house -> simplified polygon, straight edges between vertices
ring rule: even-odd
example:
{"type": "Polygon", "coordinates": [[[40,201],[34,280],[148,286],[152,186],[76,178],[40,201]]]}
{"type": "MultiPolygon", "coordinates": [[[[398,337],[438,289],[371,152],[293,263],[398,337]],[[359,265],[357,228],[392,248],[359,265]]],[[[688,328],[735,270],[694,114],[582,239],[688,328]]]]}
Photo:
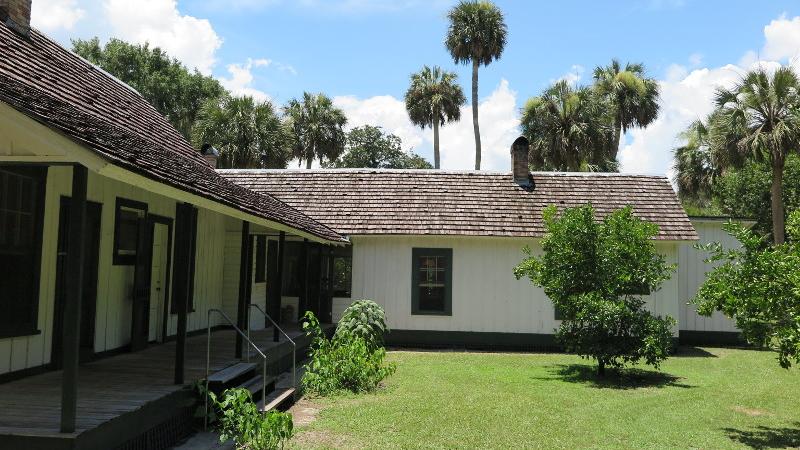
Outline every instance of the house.
{"type": "Polygon", "coordinates": [[[234,379],[248,385],[253,393],[265,398],[277,387],[275,377],[295,351],[276,327],[265,328],[281,318],[282,256],[287,245],[304,247],[307,270],[293,269],[294,317],[284,316],[284,331],[296,340],[298,354],[309,344],[291,324],[304,309],[316,312],[324,322],[330,322],[329,263],[333,250],[349,243],[341,234],[267,194],[253,192],[216,174],[214,148],[195,149],[137,92],[30,27],[30,0],[0,0],[0,291],[0,448],[158,448],[168,445],[187,431],[192,419],[190,384],[210,373],[223,384],[234,379]],[[252,356],[251,363],[236,364],[252,356]]]}
{"type": "Polygon", "coordinates": [[[512,147],[512,173],[372,170],[308,171],[216,171],[214,148],[195,149],[137,92],[30,27],[30,0],[0,0],[0,423],[0,448],[165,448],[187,433],[192,417],[192,383],[207,378],[222,387],[242,384],[267,406],[294,392],[277,377],[309,344],[295,324],[305,311],[313,311],[329,329],[352,299],[371,298],[385,306],[392,329],[388,342],[401,345],[524,348],[550,346],[558,320],[548,299],[527,280],[516,280],[510,270],[521,260],[524,244],[536,249],[543,234],[540,211],[549,204],[565,207],[590,202],[602,213],[630,204],[637,215],[660,226],[656,244],[669,260],[686,268],[646,298],[651,309],[681,319],[673,333],[716,331],[736,334],[723,322],[690,321],[685,299],[700,281],[698,255],[686,250],[699,237],[665,177],[635,175],[528,173],[526,141],[520,138],[512,147]]]}
{"type": "MultiPolygon", "coordinates": [[[[550,204],[561,208],[591,203],[601,215],[631,204],[636,215],[660,226],[656,241],[658,250],[681,268],[660,289],[645,296],[649,308],[657,314],[675,317],[679,322],[673,330],[676,338],[683,336],[695,343],[710,337],[714,342],[733,341],[739,334],[725,317],[700,318],[688,303],[708,269],[700,252],[692,248],[699,236],[665,177],[598,173],[529,173],[527,160],[528,144],[522,137],[511,146],[512,172],[351,169],[347,170],[219,170],[224,177],[250,189],[272,195],[349,238],[352,245],[339,250],[351,277],[332,300],[334,320],[353,299],[370,298],[385,307],[391,332],[387,339],[389,344],[423,346],[456,346],[472,348],[536,348],[553,346],[553,332],[560,322],[546,294],[526,279],[516,280],[511,270],[523,259],[522,248],[527,245],[538,252],[544,231],[541,211],[550,204]]],[[[706,236],[735,246],[721,230],[721,221],[697,220],[706,236]]]]}

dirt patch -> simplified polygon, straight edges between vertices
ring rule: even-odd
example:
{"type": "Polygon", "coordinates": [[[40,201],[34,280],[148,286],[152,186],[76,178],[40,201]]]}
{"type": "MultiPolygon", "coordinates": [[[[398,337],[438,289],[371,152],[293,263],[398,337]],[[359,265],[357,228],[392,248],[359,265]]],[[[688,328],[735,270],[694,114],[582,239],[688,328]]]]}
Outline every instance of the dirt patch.
{"type": "Polygon", "coordinates": [[[759,409],[752,408],[748,408],[741,406],[734,406],[734,411],[745,414],[752,417],[757,417],[761,416],[772,415],[768,411],[759,409]]]}
{"type": "Polygon", "coordinates": [[[320,406],[304,398],[302,398],[287,411],[292,414],[293,420],[295,426],[304,426],[313,422],[317,417],[320,411],[320,406]]]}

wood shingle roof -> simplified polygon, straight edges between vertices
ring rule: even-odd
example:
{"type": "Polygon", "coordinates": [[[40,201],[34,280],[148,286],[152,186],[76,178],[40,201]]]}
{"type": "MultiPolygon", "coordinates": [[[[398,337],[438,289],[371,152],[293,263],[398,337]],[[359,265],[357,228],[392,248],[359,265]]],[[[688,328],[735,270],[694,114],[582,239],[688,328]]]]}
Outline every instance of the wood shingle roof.
{"type": "Polygon", "coordinates": [[[226,178],[250,189],[270,194],[345,235],[382,234],[504,236],[538,237],[543,236],[542,209],[551,204],[561,208],[591,203],[601,216],[630,204],[638,217],[656,223],[660,228],[658,240],[696,240],[697,235],[667,179],[659,176],[579,173],[533,173],[534,189],[526,190],[513,181],[510,173],[464,171],[359,169],[341,170],[228,170],[218,171],[226,178]]]}
{"type": "Polygon", "coordinates": [[[152,179],[253,215],[331,241],[344,241],[343,237],[328,227],[267,194],[256,193],[221,177],[168,121],[140,95],[128,86],[54,42],[33,28],[28,38],[24,38],[4,25],[0,25],[0,100],[42,124],[51,128],[95,152],[111,163],[152,179]]]}

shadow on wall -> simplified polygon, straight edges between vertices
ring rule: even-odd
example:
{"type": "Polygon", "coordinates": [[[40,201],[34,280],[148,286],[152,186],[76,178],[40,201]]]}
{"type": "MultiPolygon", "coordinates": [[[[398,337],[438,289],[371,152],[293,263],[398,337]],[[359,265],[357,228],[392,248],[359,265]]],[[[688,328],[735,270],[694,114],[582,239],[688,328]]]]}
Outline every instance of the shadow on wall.
{"type": "Polygon", "coordinates": [[[790,427],[774,427],[760,426],[754,429],[748,430],[741,430],[729,428],[724,429],[730,439],[754,449],[791,448],[795,448],[800,447],[800,422],[796,422],[790,427]]]}
{"type": "Polygon", "coordinates": [[[606,376],[598,376],[596,365],[576,364],[561,365],[552,366],[550,370],[554,377],[533,377],[536,379],[548,381],[556,380],[584,384],[590,387],[604,389],[617,389],[622,390],[644,388],[657,388],[668,387],[691,388],[696,387],[679,381],[683,378],[662,372],[632,368],[620,370],[607,369],[606,376]]]}

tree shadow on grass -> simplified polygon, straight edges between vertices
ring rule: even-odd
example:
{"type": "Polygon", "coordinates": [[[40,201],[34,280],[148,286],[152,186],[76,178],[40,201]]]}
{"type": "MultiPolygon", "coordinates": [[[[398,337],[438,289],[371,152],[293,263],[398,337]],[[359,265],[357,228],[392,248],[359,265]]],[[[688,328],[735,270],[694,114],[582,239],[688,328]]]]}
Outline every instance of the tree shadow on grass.
{"type": "Polygon", "coordinates": [[[718,356],[702,348],[693,346],[678,346],[677,350],[673,356],[678,357],[700,357],[717,358],[718,356]]]}
{"type": "Polygon", "coordinates": [[[596,366],[583,364],[560,364],[552,366],[551,373],[556,377],[538,378],[545,380],[557,379],[568,382],[584,384],[594,388],[615,389],[625,390],[629,389],[674,387],[687,388],[695,387],[679,381],[683,378],[662,372],[632,368],[620,370],[607,369],[606,374],[602,376],[598,375],[596,366]]]}
{"type": "Polygon", "coordinates": [[[724,429],[730,439],[755,449],[790,448],[800,447],[800,422],[796,422],[792,427],[776,427],[760,426],[750,430],[743,430],[728,428],[724,429]]]}

